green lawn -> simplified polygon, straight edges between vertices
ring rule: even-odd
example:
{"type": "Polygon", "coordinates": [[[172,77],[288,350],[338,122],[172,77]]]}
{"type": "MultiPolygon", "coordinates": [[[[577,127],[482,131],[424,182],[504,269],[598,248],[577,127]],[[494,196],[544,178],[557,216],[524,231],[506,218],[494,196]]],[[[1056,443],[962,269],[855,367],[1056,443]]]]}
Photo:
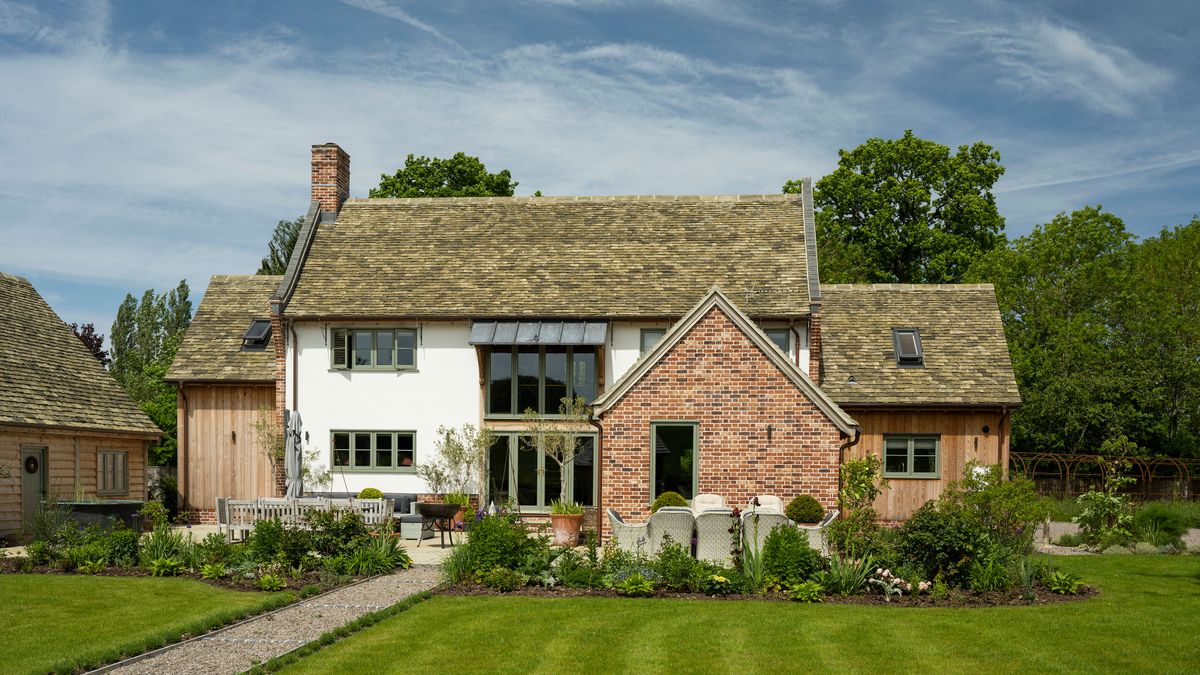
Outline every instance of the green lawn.
{"type": "Polygon", "coordinates": [[[437,597],[294,664],[288,672],[570,672],[629,671],[662,673],[808,671],[890,672],[895,671],[992,673],[1113,671],[1186,672],[1200,671],[1200,643],[1195,628],[1200,611],[1200,558],[1189,556],[1060,557],[1054,562],[1102,588],[1100,597],[1063,605],[977,609],[925,609],[890,607],[648,599],[537,599],[513,597],[437,597]]]}
{"type": "Polygon", "coordinates": [[[89,665],[151,649],[184,633],[196,633],[260,609],[280,604],[295,596],[289,593],[279,594],[250,593],[225,590],[190,579],[170,578],[3,574],[0,579],[0,673],[15,673],[70,669],[72,664],[89,665]]]}

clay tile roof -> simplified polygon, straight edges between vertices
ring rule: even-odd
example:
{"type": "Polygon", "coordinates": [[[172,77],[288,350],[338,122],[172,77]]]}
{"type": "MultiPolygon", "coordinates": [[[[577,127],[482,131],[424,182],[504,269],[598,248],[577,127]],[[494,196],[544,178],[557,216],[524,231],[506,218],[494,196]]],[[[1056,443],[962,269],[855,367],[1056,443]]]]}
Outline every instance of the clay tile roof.
{"type": "Polygon", "coordinates": [[[217,275],[212,277],[195,316],[188,329],[167,375],[169,381],[208,381],[273,382],[275,377],[274,342],[279,336],[272,335],[266,349],[262,351],[242,351],[242,339],[253,319],[270,319],[270,299],[283,277],[270,275],[217,275]]]}
{"type": "Polygon", "coordinates": [[[821,386],[839,405],[1020,405],[1020,400],[995,294],[992,285],[925,285],[879,284],[875,285],[822,285],[823,301],[821,327],[823,370],[821,386]],[[896,364],[892,328],[919,328],[924,358],[924,367],[901,367],[896,364]]]}
{"type": "Polygon", "coordinates": [[[29,282],[21,277],[0,273],[0,423],[157,435],[161,432],[132,400],[44,300],[29,282]]]}
{"type": "Polygon", "coordinates": [[[739,196],[664,196],[402,199],[348,199],[334,222],[319,223],[285,312],[291,317],[420,318],[510,317],[662,317],[683,315],[712,285],[719,285],[752,316],[801,316],[809,313],[810,295],[804,198],[799,195],[748,195],[739,196]]]}

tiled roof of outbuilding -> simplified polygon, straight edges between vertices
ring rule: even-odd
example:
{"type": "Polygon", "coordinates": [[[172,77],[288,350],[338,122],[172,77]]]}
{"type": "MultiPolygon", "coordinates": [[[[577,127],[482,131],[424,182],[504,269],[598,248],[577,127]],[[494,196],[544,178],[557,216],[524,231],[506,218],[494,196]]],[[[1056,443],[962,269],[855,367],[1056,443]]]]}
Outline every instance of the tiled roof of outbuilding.
{"type": "MultiPolygon", "coordinates": [[[[265,351],[242,351],[242,338],[253,319],[270,319],[270,299],[283,277],[272,275],[215,275],[211,279],[197,312],[186,333],[167,376],[172,381],[273,382],[275,377],[274,350],[270,344],[265,351]]],[[[272,342],[279,337],[271,335],[272,342]]]]}

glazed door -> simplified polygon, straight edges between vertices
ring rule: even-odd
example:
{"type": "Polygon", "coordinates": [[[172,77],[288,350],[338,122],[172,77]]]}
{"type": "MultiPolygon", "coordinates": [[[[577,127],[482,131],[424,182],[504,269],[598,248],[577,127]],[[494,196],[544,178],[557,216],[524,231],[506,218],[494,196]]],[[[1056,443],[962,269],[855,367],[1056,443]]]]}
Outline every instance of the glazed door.
{"type": "Polygon", "coordinates": [[[22,448],[21,454],[22,496],[22,512],[23,522],[30,522],[36,514],[40,503],[46,496],[46,473],[45,460],[46,452],[45,448],[22,448]]]}

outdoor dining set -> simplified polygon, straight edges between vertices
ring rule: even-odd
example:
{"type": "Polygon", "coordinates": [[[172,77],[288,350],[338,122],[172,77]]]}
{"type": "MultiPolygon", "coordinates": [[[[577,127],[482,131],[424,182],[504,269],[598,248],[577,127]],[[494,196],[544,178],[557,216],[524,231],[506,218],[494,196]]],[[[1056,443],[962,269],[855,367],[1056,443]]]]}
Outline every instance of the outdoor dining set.
{"type": "Polygon", "coordinates": [[[835,509],[827,513],[820,523],[809,525],[796,525],[784,514],[783,500],[774,496],[757,496],[736,517],[733,508],[727,507],[722,497],[714,494],[699,494],[693,499],[690,507],[665,506],[655,511],[644,524],[627,524],[615,510],[609,508],[607,513],[617,546],[625,550],[654,555],[669,541],[693,548],[696,559],[729,565],[732,555],[731,530],[735,517],[741,519],[742,547],[754,546],[760,552],[768,534],[777,527],[794,527],[807,532],[810,546],[823,551],[822,530],[839,514],[835,509]]]}

